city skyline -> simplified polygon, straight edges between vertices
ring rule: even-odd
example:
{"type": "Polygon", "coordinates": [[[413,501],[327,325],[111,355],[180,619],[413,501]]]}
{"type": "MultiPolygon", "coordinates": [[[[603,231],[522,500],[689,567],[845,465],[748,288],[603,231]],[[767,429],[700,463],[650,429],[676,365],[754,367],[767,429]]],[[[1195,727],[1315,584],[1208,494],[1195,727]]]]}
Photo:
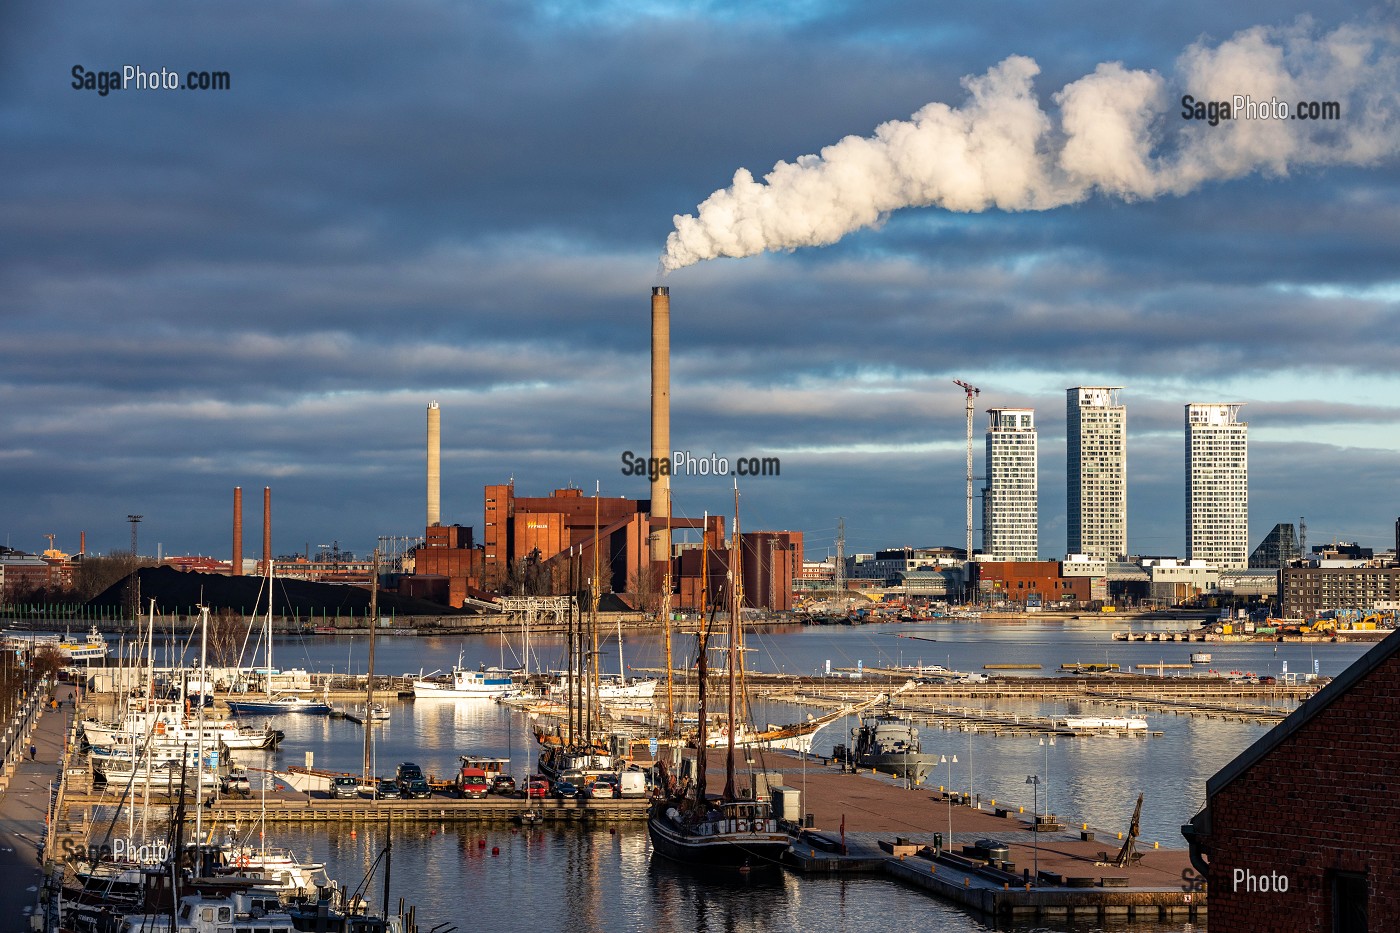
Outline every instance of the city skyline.
{"type": "MultiPolygon", "coordinates": [[[[513,479],[530,496],[566,486],[646,499],[649,482],[619,469],[620,455],[650,451],[648,291],[671,289],[671,448],[702,456],[779,458],[782,475],[741,481],[744,528],[802,530],[810,553],[826,551],[843,516],[850,551],[963,542],[966,443],[960,378],[981,388],[979,407],[1037,409],[1039,553],[1056,556],[1067,541],[1066,433],[1057,398],[1069,386],[1127,386],[1131,424],[1125,552],[1186,554],[1180,405],[1200,398],[1236,400],[1250,413],[1250,547],[1276,524],[1306,516],[1311,538],[1386,546],[1400,505],[1399,329],[1400,54],[1389,8],[1370,4],[1179,5],[1161,9],[1026,9],[1011,22],[997,9],[795,3],[762,9],[723,4],[461,6],[424,0],[391,16],[291,2],[270,22],[258,10],[137,3],[116,16],[46,5],[23,7],[8,20],[4,114],[4,290],[0,303],[0,543],[32,552],[46,547],[125,550],[128,514],[142,514],[142,550],[228,556],[231,489],[273,488],[273,549],[285,554],[333,540],[362,553],[380,536],[423,533],[425,405],[441,405],[441,521],[479,526],[481,488],[513,479]],[[1175,105],[1185,93],[1215,101],[1236,93],[1341,102],[1335,125],[1185,120],[1175,105]],[[74,87],[74,66],[102,74],[125,65],[227,73],[228,90],[199,92],[74,87]],[[1272,72],[1245,66],[1265,48],[1272,72]]],[[[673,476],[673,514],[732,513],[731,478],[673,476]]]]}

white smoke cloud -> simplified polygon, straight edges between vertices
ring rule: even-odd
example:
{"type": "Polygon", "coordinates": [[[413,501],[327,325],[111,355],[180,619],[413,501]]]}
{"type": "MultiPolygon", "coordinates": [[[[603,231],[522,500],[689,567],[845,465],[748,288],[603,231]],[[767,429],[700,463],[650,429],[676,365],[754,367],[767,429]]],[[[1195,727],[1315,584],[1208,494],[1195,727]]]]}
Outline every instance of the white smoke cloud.
{"type": "Polygon", "coordinates": [[[871,137],[847,137],[815,154],[779,163],[760,182],[741,167],[730,186],[710,194],[694,215],[677,215],[660,264],[668,272],[708,259],[832,244],[854,230],[878,225],[892,210],[930,205],[958,212],[1045,210],[1081,201],[1097,193],[1129,200],[1184,194],[1206,184],[1258,172],[1277,176],[1305,166],[1372,164],[1400,153],[1400,34],[1392,24],[1345,25],[1320,35],[1304,20],[1288,27],[1248,29],[1216,47],[1194,44],[1179,57],[1174,80],[1109,62],[1052,95],[1059,121],[1041,109],[1032,84],[1039,66],[1026,56],[1011,56],[983,75],[963,79],[969,97],[960,108],[931,102],[909,118],[879,125],[871,137]],[[1226,120],[1216,126],[1180,117],[1183,94],[1205,101],[1230,101],[1238,94],[1258,101],[1338,101],[1342,119],[1329,122],[1298,120],[1226,120]]]}

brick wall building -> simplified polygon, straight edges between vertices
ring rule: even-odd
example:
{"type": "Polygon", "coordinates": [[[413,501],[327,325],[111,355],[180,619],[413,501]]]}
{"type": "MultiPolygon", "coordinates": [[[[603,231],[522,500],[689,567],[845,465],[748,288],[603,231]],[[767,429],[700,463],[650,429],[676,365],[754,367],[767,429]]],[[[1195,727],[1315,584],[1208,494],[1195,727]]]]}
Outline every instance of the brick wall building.
{"type": "Polygon", "coordinates": [[[473,546],[473,532],[471,527],[456,525],[434,525],[426,528],[424,543],[415,550],[415,572],[413,576],[400,581],[399,591],[404,594],[439,602],[454,607],[461,607],[464,598],[481,590],[484,570],[484,557],[482,549],[473,546]]]}
{"type": "Polygon", "coordinates": [[[1035,603],[1050,605],[1065,601],[1076,603],[1088,602],[1091,598],[1091,578],[1083,576],[1063,576],[1059,561],[995,562],[977,561],[974,565],[980,596],[983,601],[993,603],[1004,601],[1016,604],[1035,603]]]}
{"type": "Polygon", "coordinates": [[[1400,929],[1400,804],[1400,632],[1379,643],[1332,682],[1208,781],[1206,807],[1182,830],[1191,846],[1193,860],[1209,879],[1210,928],[1239,933],[1357,933],[1400,929]]]}

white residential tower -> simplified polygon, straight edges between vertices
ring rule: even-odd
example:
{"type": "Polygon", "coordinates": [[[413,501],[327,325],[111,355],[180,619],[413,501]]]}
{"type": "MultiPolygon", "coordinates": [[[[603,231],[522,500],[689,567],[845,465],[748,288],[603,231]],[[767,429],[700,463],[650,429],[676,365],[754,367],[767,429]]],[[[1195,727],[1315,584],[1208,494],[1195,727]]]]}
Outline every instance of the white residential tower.
{"type": "Polygon", "coordinates": [[[1238,420],[1241,403],[1192,403],[1185,406],[1186,526],[1187,559],[1202,560],[1219,570],[1242,569],[1248,565],[1248,484],[1247,423],[1238,420]]]}
{"type": "Polygon", "coordinates": [[[1120,387],[1081,387],[1067,389],[1067,513],[1067,552],[1114,561],[1127,554],[1126,435],[1126,410],[1119,400],[1120,387]]]}
{"type": "Polygon", "coordinates": [[[988,409],[989,422],[986,437],[986,468],[987,484],[983,490],[983,561],[1034,561],[1038,559],[1038,442],[1033,409],[988,409]]]}

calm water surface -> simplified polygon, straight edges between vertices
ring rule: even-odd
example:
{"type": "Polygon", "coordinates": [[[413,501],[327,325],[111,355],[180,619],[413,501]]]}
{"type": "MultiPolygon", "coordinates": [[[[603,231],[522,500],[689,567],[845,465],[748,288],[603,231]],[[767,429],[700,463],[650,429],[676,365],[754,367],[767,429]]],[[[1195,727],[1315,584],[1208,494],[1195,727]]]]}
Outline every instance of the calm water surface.
{"type": "MultiPolygon", "coordinates": [[[[419,825],[395,829],[391,896],[417,905],[420,929],[444,923],[490,929],[704,931],[918,928],[959,933],[989,929],[982,921],[929,896],[884,879],[810,879],[788,874],[750,884],[703,880],[652,863],[642,827],[617,830],[477,828],[419,825]]],[[[1114,833],[1127,827],[1138,792],[1144,795],[1141,842],[1180,848],[1179,826],[1203,806],[1205,780],[1267,730],[1261,725],[1146,712],[1150,728],[1162,737],[1060,739],[1050,748],[1034,739],[923,729],[924,750],[957,758],[931,775],[929,782],[1032,807],[1025,778],[1038,773],[1060,816],[1114,833]]],[[[1110,632],[1129,625],[1095,620],[1063,623],[972,623],[771,628],[749,637],[751,670],[810,674],[825,669],[939,663],[970,672],[990,663],[1041,663],[1045,677],[1066,662],[1137,664],[1187,662],[1190,651],[1211,651],[1214,669],[1276,674],[1313,670],[1334,676],[1369,646],[1114,642],[1110,632]]],[[[427,772],[450,773],[463,753],[509,757],[518,776],[533,768],[534,745],[527,716],[489,702],[390,702],[391,720],[376,729],[376,769],[386,774],[400,761],[417,761],[427,772]]],[[[376,647],[377,672],[415,673],[452,668],[460,655],[466,664],[519,664],[520,639],[382,637],[376,647]]],[[[359,772],[363,751],[363,730],[345,720],[281,716],[288,738],[279,751],[244,758],[252,766],[302,764],[310,751],[317,766],[359,772]]],[[[276,829],[273,840],[327,864],[334,877],[354,887],[384,843],[386,827],[346,826],[332,832],[276,829]]],[[[365,637],[279,640],[276,663],[322,672],[364,672],[368,658],[365,637]]],[[[621,645],[626,668],[660,667],[664,662],[661,636],[628,634],[621,645]]],[[[1076,703],[988,701],[981,705],[1026,715],[1102,713],[1107,707],[1080,709],[1076,703]]],[[[562,639],[550,638],[533,644],[531,668],[563,666],[562,639]]],[[[806,708],[770,703],[755,710],[759,721],[786,722],[806,715],[806,708]]],[[[1068,929],[1200,930],[1200,924],[1080,924],[1068,929]]],[[[814,749],[826,754],[850,727],[838,722],[819,735],[814,749]]],[[[616,638],[606,642],[604,670],[618,668],[616,638]]],[[[841,680],[833,678],[828,690],[839,693],[841,680]]]]}

